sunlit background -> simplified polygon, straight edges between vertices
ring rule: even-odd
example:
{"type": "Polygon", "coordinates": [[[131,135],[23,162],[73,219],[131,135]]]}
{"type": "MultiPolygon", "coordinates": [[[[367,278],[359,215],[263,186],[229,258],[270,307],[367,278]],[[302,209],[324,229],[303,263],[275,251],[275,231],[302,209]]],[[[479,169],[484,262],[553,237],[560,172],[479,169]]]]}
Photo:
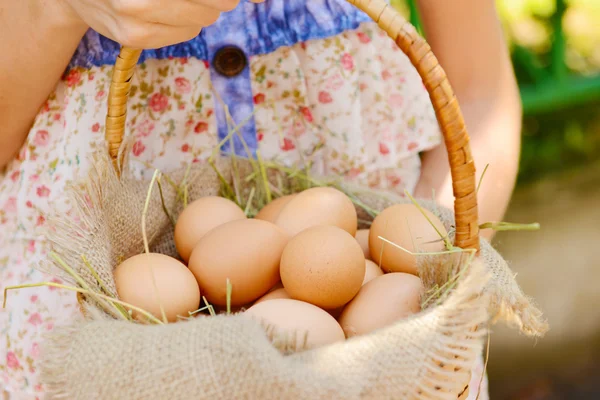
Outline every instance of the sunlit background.
{"type": "MultiPolygon", "coordinates": [[[[499,233],[495,244],[511,264],[523,289],[536,300],[549,319],[551,330],[545,338],[536,342],[501,327],[494,328],[488,369],[492,399],[546,400],[563,399],[600,399],[600,89],[600,0],[496,0],[510,46],[524,106],[523,143],[518,185],[506,220],[517,222],[540,222],[543,230],[537,232],[499,233]]],[[[415,7],[410,0],[393,0],[393,4],[410,16],[415,7]]],[[[418,19],[414,11],[410,20],[418,24],[418,19]]]]}

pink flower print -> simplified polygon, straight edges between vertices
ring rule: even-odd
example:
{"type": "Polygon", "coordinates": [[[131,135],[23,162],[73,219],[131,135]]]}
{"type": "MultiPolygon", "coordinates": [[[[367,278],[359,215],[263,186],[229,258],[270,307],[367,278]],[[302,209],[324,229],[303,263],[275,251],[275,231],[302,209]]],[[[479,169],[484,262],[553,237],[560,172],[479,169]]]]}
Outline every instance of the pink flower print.
{"type": "Polygon", "coordinates": [[[44,216],[43,215],[39,215],[36,222],[36,226],[42,226],[45,222],[46,220],[44,216]]]}
{"type": "Polygon", "coordinates": [[[38,197],[49,197],[50,193],[50,189],[46,186],[44,185],[37,187],[36,192],[38,197]]]}
{"type": "Polygon", "coordinates": [[[66,79],[67,85],[68,87],[72,87],[78,84],[81,80],[81,75],[80,71],[76,69],[72,69],[67,75],[66,79]]]}
{"type": "Polygon", "coordinates": [[[332,103],[333,100],[332,97],[329,93],[325,91],[321,91],[318,96],[318,101],[323,104],[327,104],[332,103]]]}
{"type": "Polygon", "coordinates": [[[178,109],[181,110],[185,110],[186,106],[185,103],[181,103],[178,105],[178,109]]]}
{"type": "Polygon", "coordinates": [[[398,94],[391,94],[389,100],[389,104],[393,107],[402,107],[404,103],[404,98],[402,95],[398,94]]]}
{"type": "Polygon", "coordinates": [[[389,185],[394,186],[394,187],[399,185],[401,183],[401,179],[399,176],[393,175],[387,177],[387,182],[388,180],[389,185]]]}
{"type": "Polygon", "coordinates": [[[53,117],[54,121],[59,121],[61,118],[61,114],[59,113],[55,113],[53,117]]]}
{"type": "Polygon", "coordinates": [[[39,357],[40,351],[38,343],[33,343],[31,347],[30,354],[30,355],[33,359],[37,359],[39,357]]]}
{"type": "Polygon", "coordinates": [[[371,42],[371,39],[366,33],[362,32],[358,32],[357,35],[360,42],[364,44],[371,42]]]}
{"type": "Polygon", "coordinates": [[[185,153],[189,152],[190,148],[189,144],[186,143],[182,145],[181,150],[181,151],[185,153]]]}
{"type": "Polygon", "coordinates": [[[93,133],[98,133],[100,129],[100,125],[99,123],[95,123],[92,127],[91,129],[93,133]]]}
{"type": "Polygon", "coordinates": [[[146,148],[144,144],[140,141],[136,141],[133,146],[132,153],[137,157],[141,155],[145,150],[146,148]]]}
{"type": "Polygon", "coordinates": [[[354,60],[351,54],[347,53],[344,53],[341,58],[341,63],[342,67],[346,70],[352,70],[354,67],[354,60]]]}
{"type": "Polygon", "coordinates": [[[31,314],[31,315],[28,320],[28,324],[29,323],[35,326],[41,325],[43,321],[42,322],[42,318],[40,314],[36,312],[36,313],[31,314]]]}
{"type": "Polygon", "coordinates": [[[38,298],[38,296],[36,295],[32,295],[30,298],[31,303],[33,303],[37,302],[38,298]]]}
{"type": "Polygon", "coordinates": [[[418,143],[414,142],[410,142],[407,147],[409,151],[416,150],[414,149],[418,148],[418,143]]]}
{"type": "Polygon", "coordinates": [[[51,331],[53,329],[54,325],[51,321],[50,324],[49,322],[46,326],[46,330],[48,331],[51,331]]]}
{"type": "Polygon", "coordinates": [[[284,151],[290,151],[295,149],[296,147],[291,139],[287,138],[284,138],[283,143],[280,148],[284,151]]]}
{"type": "Polygon", "coordinates": [[[389,80],[392,76],[391,72],[388,70],[384,70],[382,73],[382,78],[385,80],[389,80]]]}
{"type": "Polygon", "coordinates": [[[351,178],[355,178],[359,176],[361,174],[361,170],[358,168],[352,168],[348,171],[347,176],[347,177],[351,178]]]}
{"type": "Polygon", "coordinates": [[[303,115],[305,120],[310,123],[312,123],[314,119],[311,111],[308,107],[301,107],[300,110],[301,114],[303,115]]]}
{"type": "Polygon", "coordinates": [[[92,72],[91,71],[88,75],[88,79],[89,81],[93,81],[95,77],[95,74],[92,72]]]}
{"type": "Polygon", "coordinates": [[[32,202],[28,200],[26,203],[26,205],[28,208],[32,208],[33,207],[33,203],[32,202]]]}
{"type": "Polygon", "coordinates": [[[207,131],[208,129],[208,124],[205,122],[198,122],[194,128],[194,132],[197,134],[203,133],[207,131]]]}
{"type": "Polygon", "coordinates": [[[15,213],[17,210],[17,201],[16,197],[9,197],[6,201],[4,206],[3,208],[5,212],[10,213],[15,213]]]}
{"type": "Polygon", "coordinates": [[[27,251],[31,253],[34,253],[35,251],[35,246],[36,242],[34,240],[30,240],[28,244],[27,251]]]}
{"type": "Polygon", "coordinates": [[[212,116],[213,114],[213,110],[211,109],[207,111],[206,117],[208,118],[212,116]]]}
{"type": "Polygon", "coordinates": [[[20,177],[20,171],[15,171],[10,175],[10,179],[14,182],[16,182],[20,177]]]}
{"type": "Polygon", "coordinates": [[[191,92],[191,85],[188,79],[187,79],[183,77],[178,77],[175,79],[175,83],[176,91],[181,94],[186,94],[191,92]]]}
{"type": "MultiPolygon", "coordinates": [[[[52,278],[51,281],[52,282],[57,284],[61,284],[63,283],[60,279],[56,278],[52,278]]],[[[58,289],[58,288],[51,286],[50,286],[47,288],[51,291],[54,291],[58,289]]]]}
{"type": "Polygon", "coordinates": [[[379,146],[379,148],[380,154],[385,155],[389,154],[390,152],[390,150],[388,146],[384,143],[380,143],[379,146]]]}
{"type": "Polygon", "coordinates": [[[257,134],[257,138],[259,142],[263,140],[264,138],[264,133],[260,132],[257,134]]]}
{"type": "Polygon", "coordinates": [[[169,101],[168,97],[161,93],[154,93],[150,98],[148,104],[152,111],[157,112],[162,112],[166,110],[168,106],[169,101]]]}
{"type": "Polygon", "coordinates": [[[336,74],[328,79],[326,83],[326,88],[330,90],[335,91],[339,90],[344,84],[344,80],[340,74],[336,74]]]}
{"type": "Polygon", "coordinates": [[[6,358],[6,363],[9,369],[17,370],[17,369],[21,368],[21,366],[14,352],[8,352],[6,358]]]}
{"type": "MultiPolygon", "coordinates": [[[[210,65],[208,61],[206,60],[204,60],[203,63],[206,69],[209,69],[210,67],[210,65]]],[[[181,63],[183,64],[187,63],[187,59],[186,58],[184,62],[181,63]]]]}
{"type": "Polygon", "coordinates": [[[95,100],[98,101],[102,101],[106,96],[106,92],[103,90],[99,90],[101,91],[98,91],[95,97],[95,100]]]}
{"type": "Polygon", "coordinates": [[[155,127],[155,124],[150,120],[146,119],[137,126],[137,135],[141,137],[148,137],[153,131],[155,127]]]}
{"type": "Polygon", "coordinates": [[[302,136],[306,131],[305,124],[300,121],[295,121],[291,127],[290,126],[289,133],[290,135],[297,138],[298,137],[302,136]]]}
{"type": "Polygon", "coordinates": [[[254,104],[257,105],[264,103],[265,99],[265,95],[261,93],[257,94],[256,94],[253,99],[254,104]]]}
{"type": "Polygon", "coordinates": [[[48,145],[49,141],[49,135],[48,131],[44,130],[38,130],[35,135],[33,142],[35,146],[43,147],[48,145]]]}

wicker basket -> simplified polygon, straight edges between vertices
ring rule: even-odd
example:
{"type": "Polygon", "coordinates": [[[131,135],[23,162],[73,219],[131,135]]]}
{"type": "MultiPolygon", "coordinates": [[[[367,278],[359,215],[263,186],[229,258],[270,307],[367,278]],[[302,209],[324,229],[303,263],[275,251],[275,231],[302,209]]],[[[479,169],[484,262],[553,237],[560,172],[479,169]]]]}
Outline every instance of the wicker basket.
{"type": "MultiPolygon", "coordinates": [[[[446,75],[425,39],[418,34],[415,28],[384,0],[347,0],[352,4],[369,15],[395,41],[398,46],[409,58],[421,77],[428,92],[444,137],[449,159],[453,184],[455,221],[455,246],[464,249],[472,249],[479,250],[479,230],[476,191],[475,165],[472,157],[467,130],[459,105],[446,75]]],[[[123,47],[115,63],[108,99],[108,109],[105,135],[109,153],[118,175],[122,157],[121,146],[125,133],[128,96],[134,71],[142,50],[123,47]]],[[[469,392],[468,385],[456,397],[460,399],[467,399],[469,392]]],[[[78,301],[83,304],[83,297],[78,293],[78,301]]]]}

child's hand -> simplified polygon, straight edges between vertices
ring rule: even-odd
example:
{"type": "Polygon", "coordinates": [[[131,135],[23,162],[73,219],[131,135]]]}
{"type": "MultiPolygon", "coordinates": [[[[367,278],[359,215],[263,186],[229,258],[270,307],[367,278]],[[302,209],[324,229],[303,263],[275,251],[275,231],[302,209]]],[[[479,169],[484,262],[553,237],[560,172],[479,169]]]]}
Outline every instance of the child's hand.
{"type": "Polygon", "coordinates": [[[239,0],[58,0],[64,1],[71,6],[75,17],[99,33],[114,40],[123,45],[139,49],[157,48],[182,42],[189,40],[197,36],[203,27],[209,26],[217,20],[222,12],[230,11],[238,5],[239,0]]]}

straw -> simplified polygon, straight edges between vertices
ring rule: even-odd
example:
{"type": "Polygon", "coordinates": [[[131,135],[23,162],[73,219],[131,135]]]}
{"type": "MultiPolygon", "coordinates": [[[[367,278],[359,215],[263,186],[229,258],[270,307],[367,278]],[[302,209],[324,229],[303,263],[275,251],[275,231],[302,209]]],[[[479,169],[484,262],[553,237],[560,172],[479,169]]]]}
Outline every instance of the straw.
{"type": "MultiPolygon", "coordinates": [[[[150,254],[148,239],[146,229],[146,219],[148,211],[153,187],[158,178],[159,172],[158,170],[155,170],[152,178],[150,183],[147,195],[142,214],[142,219],[141,223],[145,254],[150,254]]],[[[150,268],[150,272],[154,289],[161,313],[162,318],[164,323],[168,323],[165,311],[161,301],[160,296],[153,269],[151,263],[148,263],[148,267],[150,268]]]]}
{"type": "Polygon", "coordinates": [[[4,290],[4,295],[3,308],[6,308],[7,298],[7,294],[9,290],[16,290],[25,288],[42,287],[53,287],[60,288],[76,292],[90,296],[96,296],[104,300],[124,306],[133,310],[145,316],[152,322],[161,325],[164,323],[148,312],[138,307],[111,297],[93,292],[93,291],[65,285],[54,282],[42,282],[40,283],[32,283],[6,287],[4,290]]]}

